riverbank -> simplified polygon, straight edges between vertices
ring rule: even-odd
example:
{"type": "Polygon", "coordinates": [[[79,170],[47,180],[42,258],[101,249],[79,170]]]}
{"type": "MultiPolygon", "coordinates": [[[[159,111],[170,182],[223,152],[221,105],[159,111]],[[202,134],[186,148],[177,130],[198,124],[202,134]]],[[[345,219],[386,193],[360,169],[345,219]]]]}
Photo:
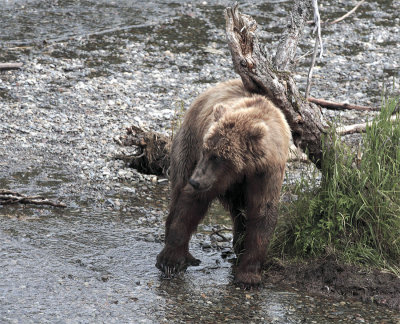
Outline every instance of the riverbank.
{"type": "Polygon", "coordinates": [[[400,278],[391,273],[380,271],[382,270],[340,264],[337,260],[328,257],[324,259],[319,259],[302,262],[286,262],[281,260],[270,263],[266,265],[266,282],[276,285],[284,285],[299,290],[342,301],[350,300],[383,306],[400,311],[400,278]]]}

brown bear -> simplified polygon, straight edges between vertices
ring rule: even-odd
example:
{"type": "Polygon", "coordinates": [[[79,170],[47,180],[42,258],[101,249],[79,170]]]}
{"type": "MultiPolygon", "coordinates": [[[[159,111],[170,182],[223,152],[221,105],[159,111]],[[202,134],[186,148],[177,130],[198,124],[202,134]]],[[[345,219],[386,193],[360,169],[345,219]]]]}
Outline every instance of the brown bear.
{"type": "Polygon", "coordinates": [[[172,192],[170,211],[166,222],[165,247],[157,257],[156,266],[168,276],[185,269],[191,265],[199,265],[200,261],[192,256],[189,251],[189,240],[214,199],[218,198],[231,215],[233,222],[233,238],[234,250],[238,257],[238,264],[235,274],[235,281],[247,287],[260,284],[262,267],[268,245],[277,221],[277,208],[288,152],[290,136],[290,129],[281,111],[262,95],[248,93],[240,80],[231,80],[217,85],[201,94],[194,102],[186,114],[182,125],[172,143],[170,173],[172,192]]]}

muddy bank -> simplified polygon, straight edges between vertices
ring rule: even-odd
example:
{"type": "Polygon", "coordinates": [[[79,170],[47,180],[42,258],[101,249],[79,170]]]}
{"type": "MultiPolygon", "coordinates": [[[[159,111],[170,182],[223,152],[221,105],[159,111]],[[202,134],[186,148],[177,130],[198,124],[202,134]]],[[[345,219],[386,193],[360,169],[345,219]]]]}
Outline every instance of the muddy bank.
{"type": "Polygon", "coordinates": [[[265,281],[270,283],[288,286],[303,291],[338,300],[350,300],[357,301],[384,306],[400,311],[400,278],[390,273],[384,272],[377,270],[367,270],[354,266],[341,264],[332,258],[313,260],[306,263],[285,263],[271,262],[266,265],[266,276],[265,281]]]}

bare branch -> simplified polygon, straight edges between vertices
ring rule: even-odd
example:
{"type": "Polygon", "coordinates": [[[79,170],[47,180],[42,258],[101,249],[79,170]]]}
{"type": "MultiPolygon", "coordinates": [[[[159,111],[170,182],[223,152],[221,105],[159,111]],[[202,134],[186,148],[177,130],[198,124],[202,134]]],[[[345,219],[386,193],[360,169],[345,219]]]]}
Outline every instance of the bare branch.
{"type": "MultiPolygon", "coordinates": [[[[347,135],[356,133],[360,133],[365,132],[366,128],[372,124],[372,122],[366,122],[368,123],[363,123],[345,126],[339,127],[336,129],[336,133],[339,135],[347,135]]],[[[393,121],[399,120],[399,117],[395,115],[391,117],[390,120],[393,121]]]]}
{"type": "Polygon", "coordinates": [[[314,50],[312,59],[308,74],[306,87],[305,94],[305,96],[306,100],[309,96],[310,91],[311,87],[313,71],[315,64],[317,51],[318,49],[318,42],[316,37],[315,41],[314,50]]]}
{"type": "Polygon", "coordinates": [[[316,104],[320,106],[324,107],[328,109],[347,110],[369,111],[380,111],[380,109],[378,108],[363,106],[344,103],[339,103],[326,100],[322,99],[312,98],[314,97],[308,97],[307,100],[316,104]]]}
{"type": "Polygon", "coordinates": [[[362,0],[358,2],[354,8],[344,15],[330,22],[325,22],[330,25],[331,25],[339,22],[345,19],[357,10],[365,1],[366,0],[362,0]]]}
{"type": "Polygon", "coordinates": [[[323,54],[323,46],[321,34],[321,29],[320,16],[318,6],[318,0],[312,0],[314,16],[314,22],[315,28],[314,26],[313,34],[317,33],[320,49],[320,58],[322,58],[323,54]]]}
{"type": "Polygon", "coordinates": [[[225,242],[227,242],[231,240],[220,233],[226,231],[231,232],[232,230],[232,229],[224,227],[220,229],[212,228],[212,234],[211,232],[210,237],[214,235],[218,236],[225,242]]]}
{"type": "Polygon", "coordinates": [[[0,63],[0,70],[9,70],[20,69],[23,65],[23,63],[0,63]]]}
{"type": "Polygon", "coordinates": [[[312,0],[313,9],[314,15],[314,22],[315,26],[313,31],[314,35],[317,31],[317,34],[315,40],[314,50],[312,60],[307,79],[307,83],[305,93],[305,98],[308,98],[310,92],[312,80],[313,71],[315,64],[316,60],[316,56],[318,48],[318,44],[319,44],[320,50],[320,58],[322,58],[323,52],[323,46],[321,34],[320,16],[318,6],[318,1],[316,0],[312,0]]]}
{"type": "Polygon", "coordinates": [[[0,189],[0,205],[15,204],[19,203],[24,204],[45,205],[49,205],[55,207],[61,207],[65,208],[67,206],[63,203],[57,203],[46,199],[39,196],[26,196],[19,193],[4,189],[0,189]]]}

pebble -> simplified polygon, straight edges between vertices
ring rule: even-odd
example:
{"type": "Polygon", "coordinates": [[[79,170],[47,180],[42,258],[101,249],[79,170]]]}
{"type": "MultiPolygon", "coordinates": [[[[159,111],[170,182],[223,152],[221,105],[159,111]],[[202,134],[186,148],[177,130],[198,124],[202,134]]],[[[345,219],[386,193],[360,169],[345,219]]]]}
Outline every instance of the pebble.
{"type": "Polygon", "coordinates": [[[120,188],[127,192],[131,193],[132,194],[136,194],[136,189],[134,188],[126,187],[122,187],[124,188],[120,188]]]}

